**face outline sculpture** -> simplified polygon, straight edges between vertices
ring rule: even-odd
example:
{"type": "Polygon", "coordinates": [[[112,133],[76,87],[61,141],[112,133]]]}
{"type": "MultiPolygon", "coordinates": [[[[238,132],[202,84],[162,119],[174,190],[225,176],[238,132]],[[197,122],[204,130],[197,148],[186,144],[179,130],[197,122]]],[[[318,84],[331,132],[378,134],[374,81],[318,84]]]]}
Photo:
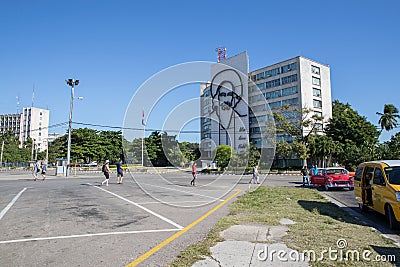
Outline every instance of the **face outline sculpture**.
{"type": "Polygon", "coordinates": [[[233,116],[232,116],[234,111],[238,117],[244,117],[248,114],[241,114],[237,109],[239,104],[242,103],[246,104],[242,99],[244,87],[242,78],[238,70],[230,68],[229,69],[225,69],[219,72],[213,76],[210,87],[211,96],[213,101],[213,108],[212,113],[216,113],[219,122],[221,126],[225,129],[230,128],[233,116]],[[233,78],[230,80],[226,80],[226,76],[233,78]],[[229,76],[226,72],[230,72],[229,76]]]}

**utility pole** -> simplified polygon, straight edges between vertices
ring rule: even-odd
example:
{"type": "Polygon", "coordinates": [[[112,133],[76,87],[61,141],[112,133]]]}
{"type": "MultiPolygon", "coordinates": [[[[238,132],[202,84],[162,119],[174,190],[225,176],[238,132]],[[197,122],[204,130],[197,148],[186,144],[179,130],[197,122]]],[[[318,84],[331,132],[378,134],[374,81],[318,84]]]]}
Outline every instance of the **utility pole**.
{"type": "Polygon", "coordinates": [[[70,166],[70,159],[71,141],[72,121],[73,104],[74,98],[74,86],[76,86],[79,84],[79,80],[69,79],[67,80],[66,81],[67,85],[71,86],[71,94],[70,107],[69,120],[68,135],[68,139],[67,158],[67,166],[66,175],[68,178],[70,166]]]}

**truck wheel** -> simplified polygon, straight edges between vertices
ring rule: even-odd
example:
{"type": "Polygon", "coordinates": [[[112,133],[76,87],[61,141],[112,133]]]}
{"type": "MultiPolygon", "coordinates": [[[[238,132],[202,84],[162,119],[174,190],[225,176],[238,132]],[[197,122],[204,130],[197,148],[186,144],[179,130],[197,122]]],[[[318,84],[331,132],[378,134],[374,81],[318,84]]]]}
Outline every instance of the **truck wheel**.
{"type": "Polygon", "coordinates": [[[393,211],[390,205],[387,205],[386,208],[386,215],[388,219],[389,224],[389,228],[393,230],[398,228],[399,223],[396,219],[393,211]]]}

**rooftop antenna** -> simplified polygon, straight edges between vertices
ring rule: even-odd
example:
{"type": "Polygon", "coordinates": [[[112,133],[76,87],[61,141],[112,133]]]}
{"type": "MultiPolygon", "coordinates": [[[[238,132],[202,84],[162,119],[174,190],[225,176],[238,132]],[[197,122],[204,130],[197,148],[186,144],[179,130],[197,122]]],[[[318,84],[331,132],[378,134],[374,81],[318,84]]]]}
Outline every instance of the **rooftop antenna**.
{"type": "Polygon", "coordinates": [[[221,61],[226,59],[226,48],[224,47],[218,47],[214,50],[216,51],[218,56],[217,55],[218,63],[221,62],[221,61]]]}
{"type": "Polygon", "coordinates": [[[17,102],[16,103],[16,108],[17,114],[19,114],[20,102],[20,97],[18,92],[18,95],[16,97],[17,102]]]}

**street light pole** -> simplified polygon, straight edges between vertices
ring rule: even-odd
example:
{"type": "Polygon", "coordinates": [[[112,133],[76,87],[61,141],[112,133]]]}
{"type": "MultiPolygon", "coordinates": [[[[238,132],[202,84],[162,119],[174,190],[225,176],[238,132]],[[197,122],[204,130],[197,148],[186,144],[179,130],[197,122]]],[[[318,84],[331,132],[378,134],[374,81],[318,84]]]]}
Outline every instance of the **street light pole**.
{"type": "Polygon", "coordinates": [[[73,104],[74,98],[74,86],[76,86],[79,84],[79,80],[69,79],[67,80],[66,81],[67,85],[71,86],[71,94],[70,107],[69,120],[68,135],[68,139],[67,158],[67,164],[66,175],[68,178],[69,174],[70,160],[71,141],[72,121],[73,104]]]}

